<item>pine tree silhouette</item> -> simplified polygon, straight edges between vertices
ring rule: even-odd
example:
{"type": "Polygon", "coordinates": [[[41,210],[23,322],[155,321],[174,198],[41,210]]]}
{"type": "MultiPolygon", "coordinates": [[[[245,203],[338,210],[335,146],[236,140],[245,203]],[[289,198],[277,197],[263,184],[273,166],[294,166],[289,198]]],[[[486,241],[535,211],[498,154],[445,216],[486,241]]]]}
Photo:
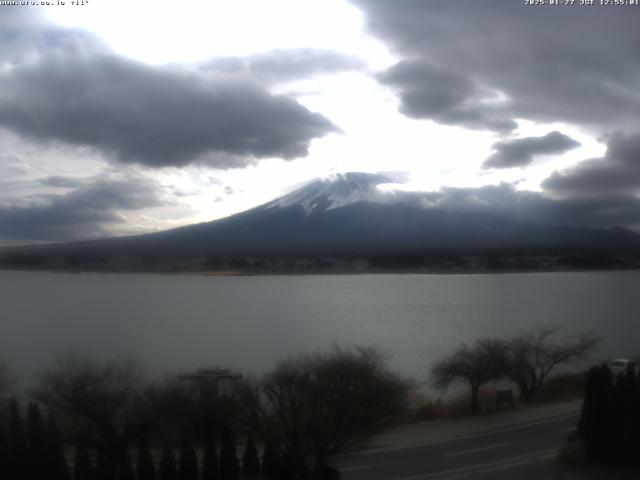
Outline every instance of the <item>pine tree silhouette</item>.
{"type": "Polygon", "coordinates": [[[108,452],[103,448],[98,452],[98,456],[96,464],[95,472],[96,476],[96,480],[115,480],[117,471],[117,462],[113,455],[108,452]]]}
{"type": "Polygon", "coordinates": [[[220,475],[222,480],[240,480],[240,469],[236,451],[235,440],[232,432],[228,425],[225,425],[222,430],[221,448],[220,455],[220,475]]]}
{"type": "Polygon", "coordinates": [[[205,441],[202,475],[202,480],[217,480],[221,477],[219,475],[218,454],[215,439],[210,438],[205,441]]]}
{"type": "Polygon", "coordinates": [[[199,478],[197,456],[192,444],[186,437],[183,441],[179,457],[179,469],[178,476],[179,480],[198,480],[199,478]]]}
{"type": "Polygon", "coordinates": [[[10,478],[10,474],[9,467],[10,469],[9,460],[10,456],[9,445],[2,427],[0,424],[0,477],[3,478],[10,478]]]}
{"type": "Polygon", "coordinates": [[[279,460],[278,456],[273,447],[269,443],[265,447],[262,458],[262,469],[263,477],[267,480],[279,480],[279,460]]]}
{"type": "Polygon", "coordinates": [[[243,479],[254,479],[260,477],[260,463],[255,442],[252,436],[247,439],[244,451],[242,465],[243,479]]]}
{"type": "Polygon", "coordinates": [[[138,450],[137,469],[137,480],[156,480],[156,471],[152,456],[147,443],[146,438],[143,437],[139,442],[138,450]]]}
{"type": "Polygon", "coordinates": [[[117,480],[135,480],[133,469],[131,463],[130,458],[126,450],[121,456],[118,463],[118,467],[117,480]]]}
{"type": "Polygon", "coordinates": [[[50,410],[48,416],[46,437],[47,435],[47,462],[48,472],[47,480],[70,480],[70,474],[64,453],[63,445],[52,410],[50,410]]]}
{"type": "Polygon", "coordinates": [[[174,454],[172,449],[168,446],[166,446],[162,453],[159,471],[159,480],[178,480],[178,472],[176,466],[174,454]]]}
{"type": "Polygon", "coordinates": [[[29,453],[29,467],[31,476],[34,480],[39,479],[46,478],[47,474],[47,445],[46,434],[43,420],[38,405],[30,402],[27,413],[27,437],[29,453]]]}
{"type": "Polygon", "coordinates": [[[16,400],[12,399],[10,405],[9,438],[9,473],[8,478],[21,478],[28,477],[29,460],[28,456],[27,441],[19,406],[16,400]]]}
{"type": "Polygon", "coordinates": [[[94,480],[94,469],[88,451],[81,445],[77,445],[76,448],[75,455],[73,479],[76,480],[94,480]]]}

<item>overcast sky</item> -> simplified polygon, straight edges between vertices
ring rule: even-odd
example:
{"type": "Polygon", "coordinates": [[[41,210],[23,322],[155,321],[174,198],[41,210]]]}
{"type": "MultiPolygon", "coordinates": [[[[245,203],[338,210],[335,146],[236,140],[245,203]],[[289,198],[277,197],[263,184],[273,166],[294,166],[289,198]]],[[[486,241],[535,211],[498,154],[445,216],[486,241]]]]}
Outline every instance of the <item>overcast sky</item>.
{"type": "Polygon", "coordinates": [[[640,230],[640,28],[640,7],[560,5],[532,7],[519,0],[450,1],[444,0],[91,0],[84,5],[0,5],[0,245],[80,239],[145,232],[218,218],[264,203],[313,178],[339,172],[405,172],[406,184],[384,187],[425,192],[434,208],[483,208],[530,221],[607,228],[619,226],[640,230]]]}

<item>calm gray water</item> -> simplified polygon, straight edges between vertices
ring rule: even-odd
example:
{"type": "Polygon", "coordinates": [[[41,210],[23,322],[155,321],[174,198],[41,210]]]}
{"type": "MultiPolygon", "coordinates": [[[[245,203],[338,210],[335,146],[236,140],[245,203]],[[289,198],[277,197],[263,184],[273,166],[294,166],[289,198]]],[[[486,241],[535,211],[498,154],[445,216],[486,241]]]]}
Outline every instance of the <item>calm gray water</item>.
{"type": "Polygon", "coordinates": [[[640,272],[510,274],[506,275],[362,275],[215,277],[180,275],[61,273],[0,271],[0,356],[9,359],[15,372],[24,378],[47,365],[55,354],[68,350],[92,351],[100,355],[124,354],[137,356],[152,372],[188,370],[199,366],[222,365],[245,371],[263,372],[287,355],[325,348],[333,344],[378,344],[395,352],[391,366],[406,374],[422,378],[432,360],[448,352],[460,342],[488,335],[509,336],[545,320],[563,324],[568,334],[592,329],[607,338],[598,354],[600,358],[640,354],[640,272]]]}

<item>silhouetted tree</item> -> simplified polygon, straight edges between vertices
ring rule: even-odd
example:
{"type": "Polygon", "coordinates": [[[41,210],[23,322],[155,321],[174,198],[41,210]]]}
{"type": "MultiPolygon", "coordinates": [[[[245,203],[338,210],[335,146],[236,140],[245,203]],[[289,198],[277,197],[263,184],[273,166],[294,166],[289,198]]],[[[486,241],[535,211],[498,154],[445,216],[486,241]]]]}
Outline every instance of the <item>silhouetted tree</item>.
{"type": "Polygon", "coordinates": [[[2,424],[0,424],[0,471],[10,479],[11,472],[10,470],[11,466],[9,462],[10,456],[9,445],[6,438],[3,428],[2,424]]]}
{"type": "Polygon", "coordinates": [[[586,333],[573,338],[556,338],[560,327],[549,323],[540,325],[525,333],[516,337],[508,342],[508,361],[506,367],[506,376],[517,385],[522,399],[527,402],[533,401],[550,373],[558,366],[574,363],[585,359],[595,348],[602,339],[597,336],[586,333]]]}
{"type": "Polygon", "coordinates": [[[278,480],[279,470],[279,459],[275,450],[269,443],[265,447],[262,458],[262,469],[263,477],[267,480],[278,480]]]}
{"type": "Polygon", "coordinates": [[[257,448],[253,437],[249,437],[247,440],[244,451],[242,465],[243,479],[251,479],[260,477],[260,463],[257,448]]]}
{"type": "Polygon", "coordinates": [[[233,433],[228,425],[226,425],[222,428],[220,458],[220,476],[222,480],[240,480],[240,469],[236,450],[235,439],[233,433]]]}
{"type": "Polygon", "coordinates": [[[117,471],[117,460],[111,452],[108,452],[104,449],[100,449],[98,453],[95,472],[96,474],[96,480],[115,480],[117,471]]]}
{"type": "Polygon", "coordinates": [[[329,456],[347,452],[360,446],[376,432],[390,416],[396,414],[403,409],[409,384],[386,367],[388,355],[376,347],[358,347],[347,349],[334,347],[331,351],[292,359],[282,362],[260,382],[247,381],[238,391],[246,406],[253,428],[280,456],[287,454],[299,476],[329,456]]]}
{"type": "Polygon", "coordinates": [[[125,452],[121,457],[118,464],[118,469],[117,480],[135,480],[135,478],[129,455],[125,452]]]}
{"type": "Polygon", "coordinates": [[[281,480],[296,480],[300,478],[306,478],[308,475],[308,467],[298,459],[296,459],[294,453],[286,451],[280,456],[278,467],[279,465],[278,478],[281,480]]]}
{"type": "Polygon", "coordinates": [[[70,474],[67,462],[65,456],[62,441],[53,412],[50,410],[48,415],[47,424],[47,434],[48,480],[70,480],[70,474]]]}
{"type": "Polygon", "coordinates": [[[156,427],[174,406],[173,390],[167,385],[148,385],[143,382],[137,364],[130,360],[108,360],[102,361],[76,354],[69,354],[60,358],[54,366],[40,375],[40,381],[35,393],[38,398],[61,415],[71,435],[87,445],[93,445],[101,451],[105,465],[116,464],[132,442],[136,441],[156,427]]]}
{"type": "Polygon", "coordinates": [[[159,480],[178,480],[178,472],[173,451],[168,445],[163,450],[160,463],[159,474],[159,480]]]}
{"type": "Polygon", "coordinates": [[[44,423],[38,405],[30,402],[27,413],[27,436],[29,452],[29,466],[31,474],[34,479],[39,479],[44,478],[48,475],[47,460],[47,441],[44,423]]]}
{"type": "Polygon", "coordinates": [[[198,480],[199,476],[197,456],[192,444],[186,437],[183,441],[179,456],[179,469],[178,473],[179,480],[198,480]]]}
{"type": "Polygon", "coordinates": [[[477,341],[470,347],[464,343],[449,356],[438,360],[432,367],[430,372],[432,383],[439,388],[446,388],[457,382],[465,382],[469,385],[471,392],[470,406],[472,413],[480,413],[479,391],[482,386],[490,381],[498,379],[504,376],[507,363],[507,347],[505,342],[497,339],[485,338],[477,341]]]}
{"type": "Polygon", "coordinates": [[[589,457],[594,461],[600,463],[611,463],[615,454],[612,450],[612,437],[616,434],[613,422],[613,377],[607,365],[593,367],[588,371],[585,392],[585,398],[578,427],[580,436],[585,440],[589,457]]]}
{"type": "Polygon", "coordinates": [[[156,471],[154,462],[145,437],[142,437],[139,442],[138,448],[137,467],[137,480],[156,480],[156,471]]]}
{"type": "Polygon", "coordinates": [[[636,382],[635,367],[633,364],[629,364],[626,370],[616,377],[613,382],[614,383],[612,397],[612,427],[615,433],[611,441],[611,447],[614,454],[612,461],[619,463],[631,464],[640,447],[640,443],[635,441],[637,437],[633,430],[634,411],[639,405],[635,404],[636,382]]]}
{"type": "Polygon", "coordinates": [[[219,478],[218,456],[216,443],[214,438],[208,438],[205,444],[202,473],[202,480],[218,480],[219,478]]]}
{"type": "MultiPolygon", "coordinates": [[[[639,367],[635,379],[635,385],[633,397],[633,408],[630,421],[631,427],[631,433],[632,437],[631,444],[636,446],[640,446],[640,369],[639,367]]],[[[636,454],[638,449],[636,447],[636,453],[631,454],[632,459],[631,464],[636,466],[640,466],[640,455],[636,454]]]]}
{"type": "Polygon", "coordinates": [[[74,467],[73,480],[94,480],[94,470],[89,453],[88,452],[85,447],[77,444],[75,454],[74,467]]]}
{"type": "Polygon", "coordinates": [[[10,403],[10,418],[9,422],[10,448],[10,473],[16,478],[21,478],[29,475],[29,462],[26,436],[19,406],[16,400],[12,399],[10,403]]]}
{"type": "Polygon", "coordinates": [[[314,473],[315,474],[314,479],[319,480],[340,480],[340,471],[334,467],[324,464],[317,464],[314,473]]]}
{"type": "Polygon", "coordinates": [[[9,392],[10,389],[14,382],[14,378],[9,367],[9,363],[5,360],[0,359],[0,400],[2,400],[4,395],[9,392]]]}

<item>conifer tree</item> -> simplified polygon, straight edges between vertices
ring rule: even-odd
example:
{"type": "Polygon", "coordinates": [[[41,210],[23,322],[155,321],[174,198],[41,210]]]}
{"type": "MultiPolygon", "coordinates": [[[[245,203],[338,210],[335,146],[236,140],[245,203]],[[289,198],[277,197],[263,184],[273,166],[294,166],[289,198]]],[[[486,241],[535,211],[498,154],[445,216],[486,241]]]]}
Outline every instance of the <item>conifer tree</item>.
{"type": "Polygon", "coordinates": [[[596,417],[598,436],[596,442],[598,454],[597,459],[602,463],[613,463],[617,453],[614,449],[618,447],[612,439],[617,433],[614,412],[614,394],[613,390],[614,382],[614,377],[610,369],[607,365],[602,365],[600,369],[600,374],[599,383],[596,389],[597,393],[597,402],[599,406],[597,419],[596,417]]]}
{"type": "Polygon", "coordinates": [[[94,480],[94,469],[88,452],[81,444],[76,446],[73,477],[74,480],[94,480]]]}
{"type": "Polygon", "coordinates": [[[64,453],[63,445],[52,410],[50,409],[47,424],[47,461],[48,475],[47,480],[70,480],[70,474],[64,453]]]}
{"type": "Polygon", "coordinates": [[[242,469],[244,479],[254,479],[260,477],[260,464],[256,445],[253,437],[248,437],[243,454],[242,469]]]}
{"type": "Polygon", "coordinates": [[[587,452],[590,459],[595,460],[599,453],[596,439],[599,434],[598,427],[598,419],[601,414],[601,407],[598,402],[601,373],[601,367],[595,366],[588,370],[585,386],[585,395],[582,407],[578,428],[580,437],[583,438],[587,446],[587,452]]]}
{"type": "Polygon", "coordinates": [[[0,471],[3,477],[6,475],[8,479],[10,473],[9,469],[10,468],[9,461],[10,455],[8,443],[1,424],[0,425],[0,471]]]}
{"type": "Polygon", "coordinates": [[[228,425],[225,425],[222,430],[220,457],[220,475],[222,480],[240,480],[240,469],[236,451],[236,448],[234,436],[228,425]]]}
{"type": "Polygon", "coordinates": [[[262,458],[262,467],[263,477],[267,480],[278,480],[279,470],[279,460],[278,456],[273,447],[269,443],[265,447],[262,458]]]}
{"type": "Polygon", "coordinates": [[[198,463],[196,453],[190,441],[186,437],[183,441],[179,457],[179,474],[178,476],[179,480],[199,480],[198,463]]]}
{"type": "Polygon", "coordinates": [[[44,478],[48,475],[47,468],[47,445],[46,434],[43,420],[38,405],[30,402],[27,413],[27,436],[29,455],[29,467],[31,475],[34,480],[44,478]]]}
{"type": "Polygon", "coordinates": [[[633,393],[635,381],[635,375],[633,370],[627,370],[623,372],[615,379],[612,394],[612,410],[611,414],[612,428],[612,436],[610,440],[611,460],[614,463],[628,463],[638,446],[631,445],[632,434],[631,429],[631,424],[633,405],[633,393]]]}
{"type": "Polygon", "coordinates": [[[130,457],[126,451],[121,454],[118,464],[117,480],[135,480],[133,469],[131,464],[130,457]]]}
{"type": "Polygon", "coordinates": [[[215,439],[211,438],[206,440],[204,452],[202,475],[202,480],[219,480],[218,454],[215,439]]]}
{"type": "Polygon", "coordinates": [[[28,470],[29,462],[26,437],[22,419],[20,412],[19,406],[16,400],[12,399],[10,405],[9,438],[9,473],[8,477],[23,478],[29,474],[28,470]]]}
{"type": "Polygon", "coordinates": [[[108,452],[103,447],[98,453],[95,472],[96,476],[96,480],[116,480],[117,464],[116,459],[108,452]]]}
{"type": "Polygon", "coordinates": [[[612,437],[616,434],[615,427],[613,395],[613,377],[611,371],[607,365],[591,367],[587,375],[585,390],[585,397],[579,423],[579,434],[586,441],[588,456],[592,461],[602,463],[611,463],[615,455],[612,437]]]}
{"type": "Polygon", "coordinates": [[[294,455],[290,454],[289,452],[285,451],[279,460],[279,467],[278,480],[296,480],[296,468],[295,459],[294,455]]]}
{"type": "Polygon", "coordinates": [[[156,471],[153,459],[145,437],[144,437],[139,441],[137,467],[137,480],[156,480],[156,471]]]}
{"type": "Polygon", "coordinates": [[[159,480],[178,480],[178,472],[176,467],[175,458],[172,449],[168,446],[166,446],[162,453],[159,471],[159,480]]]}
{"type": "Polygon", "coordinates": [[[634,384],[632,400],[632,413],[630,421],[631,435],[631,445],[633,445],[636,451],[632,454],[630,464],[636,466],[640,466],[640,455],[637,454],[640,444],[640,367],[634,378],[634,384]]]}

